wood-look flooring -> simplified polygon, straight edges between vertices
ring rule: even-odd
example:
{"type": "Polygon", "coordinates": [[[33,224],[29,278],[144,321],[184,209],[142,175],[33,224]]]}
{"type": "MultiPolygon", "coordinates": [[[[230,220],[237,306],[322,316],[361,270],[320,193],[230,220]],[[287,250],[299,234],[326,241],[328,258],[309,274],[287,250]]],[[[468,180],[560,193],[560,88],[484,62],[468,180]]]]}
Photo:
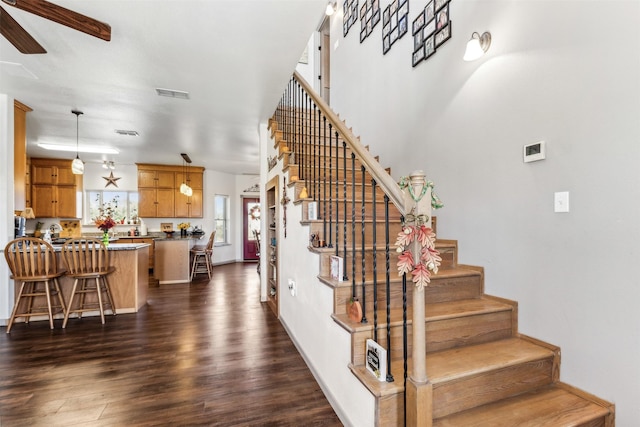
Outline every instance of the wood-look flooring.
{"type": "Polygon", "coordinates": [[[342,426],[340,422],[284,329],[267,306],[259,302],[259,280],[254,263],[215,266],[213,280],[149,288],[148,304],[136,314],[120,314],[108,317],[102,326],[98,317],[70,320],[65,331],[61,329],[61,320],[57,320],[55,329],[50,331],[48,322],[16,323],[8,335],[5,327],[0,328],[0,426],[197,426],[342,426]]]}

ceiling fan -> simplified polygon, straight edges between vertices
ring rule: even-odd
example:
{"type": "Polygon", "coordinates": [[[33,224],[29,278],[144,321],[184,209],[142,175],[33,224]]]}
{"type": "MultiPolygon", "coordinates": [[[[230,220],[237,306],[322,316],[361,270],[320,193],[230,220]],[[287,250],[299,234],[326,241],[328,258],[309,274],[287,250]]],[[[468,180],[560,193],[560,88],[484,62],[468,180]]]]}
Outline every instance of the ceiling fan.
{"type": "MultiPolygon", "coordinates": [[[[111,39],[111,27],[107,24],[44,0],[1,0],[6,4],[85,33],[98,38],[108,41],[111,39]]],[[[45,49],[25,30],[8,14],[4,8],[0,7],[0,33],[22,53],[27,54],[40,54],[47,53],[45,49]]]]}

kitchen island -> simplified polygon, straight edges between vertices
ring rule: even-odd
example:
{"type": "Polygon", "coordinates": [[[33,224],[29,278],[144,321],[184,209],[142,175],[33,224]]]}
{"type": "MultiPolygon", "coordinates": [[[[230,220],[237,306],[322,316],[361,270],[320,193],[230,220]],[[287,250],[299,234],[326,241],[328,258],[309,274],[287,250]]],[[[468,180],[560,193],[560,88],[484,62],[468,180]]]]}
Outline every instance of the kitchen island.
{"type": "MultiPolygon", "coordinates": [[[[147,302],[149,278],[149,244],[134,244],[110,243],[108,247],[110,265],[115,267],[115,271],[107,277],[116,309],[117,314],[134,313],[139,311],[147,302]]],[[[64,275],[58,279],[65,303],[69,301],[74,279],[64,275]]],[[[62,245],[53,244],[60,270],[66,270],[62,255],[62,245]]],[[[37,306],[45,304],[44,297],[37,297],[33,305],[37,306]]],[[[82,316],[99,316],[98,309],[86,312],[82,316]]],[[[48,320],[47,316],[34,316],[29,321],[48,320]]],[[[86,294],[87,302],[95,301],[96,296],[92,294],[86,294]]],[[[54,318],[63,319],[63,313],[57,313],[54,318]]],[[[24,317],[16,318],[16,323],[24,322],[24,317]]],[[[15,288],[14,295],[18,294],[18,285],[14,283],[15,288]]],[[[74,305],[79,301],[75,298],[74,305]]],[[[71,319],[77,316],[72,314],[71,319]]],[[[68,327],[73,326],[69,323],[68,327]]]]}
{"type": "Polygon", "coordinates": [[[194,235],[158,238],[155,239],[155,262],[154,275],[160,284],[184,283],[190,281],[190,251],[196,245],[206,244],[202,241],[205,235],[200,235],[194,235]]]}

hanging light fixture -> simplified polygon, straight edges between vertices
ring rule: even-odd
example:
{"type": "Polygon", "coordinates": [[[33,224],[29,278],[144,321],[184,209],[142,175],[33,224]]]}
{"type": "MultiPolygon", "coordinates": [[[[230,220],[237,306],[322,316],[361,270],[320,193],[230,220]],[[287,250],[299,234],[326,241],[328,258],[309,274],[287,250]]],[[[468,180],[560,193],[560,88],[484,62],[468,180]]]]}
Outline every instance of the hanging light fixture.
{"type": "Polygon", "coordinates": [[[78,175],[82,175],[84,172],[84,164],[80,158],[79,160],[79,115],[83,114],[83,112],[76,110],[72,110],[72,113],[76,115],[77,128],[76,131],[76,158],[72,162],[72,173],[78,175]]]}
{"type": "Polygon", "coordinates": [[[183,166],[184,170],[183,175],[183,182],[180,187],[180,192],[185,195],[189,197],[192,196],[193,192],[192,188],[187,184],[186,185],[185,178],[187,182],[188,180],[188,164],[190,164],[191,160],[187,153],[181,153],[181,157],[183,158],[183,166]],[[185,161],[187,165],[185,166],[185,161]]]}

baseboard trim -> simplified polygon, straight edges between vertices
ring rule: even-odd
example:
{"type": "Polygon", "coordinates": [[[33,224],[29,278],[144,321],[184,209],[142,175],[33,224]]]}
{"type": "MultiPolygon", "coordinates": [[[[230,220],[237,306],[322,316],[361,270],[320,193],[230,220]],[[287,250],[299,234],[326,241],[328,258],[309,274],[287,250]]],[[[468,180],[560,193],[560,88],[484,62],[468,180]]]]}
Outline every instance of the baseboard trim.
{"type": "Polygon", "coordinates": [[[309,360],[305,352],[301,348],[295,339],[294,339],[290,329],[284,320],[280,317],[280,321],[297,350],[302,357],[305,363],[311,372],[336,414],[344,426],[347,427],[353,425],[348,422],[348,418],[342,410],[342,407],[337,403],[339,402],[330,391],[309,360]]]}

